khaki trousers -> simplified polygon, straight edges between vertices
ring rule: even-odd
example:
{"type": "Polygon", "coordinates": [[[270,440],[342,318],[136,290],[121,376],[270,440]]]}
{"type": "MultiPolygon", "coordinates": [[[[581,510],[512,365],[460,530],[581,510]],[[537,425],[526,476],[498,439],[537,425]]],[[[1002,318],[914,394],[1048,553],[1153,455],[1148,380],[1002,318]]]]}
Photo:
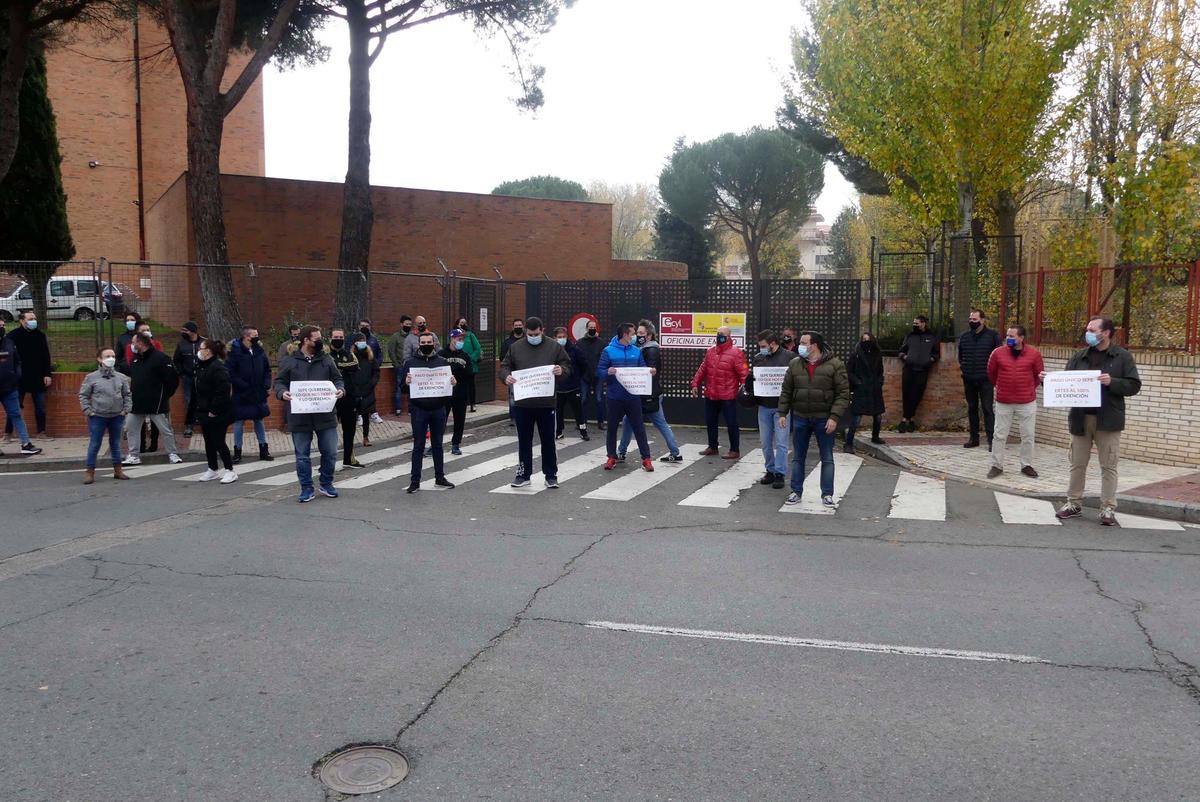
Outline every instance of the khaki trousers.
{"type": "Polygon", "coordinates": [[[992,466],[1003,470],[1008,436],[1014,420],[1018,425],[1020,436],[1020,461],[1022,467],[1032,466],[1034,458],[1037,404],[1036,400],[1025,404],[1011,404],[996,402],[994,406],[995,421],[991,457],[992,466]]]}
{"type": "Polygon", "coordinates": [[[1086,475],[1093,443],[1097,448],[1101,472],[1101,504],[1116,509],[1120,431],[1096,431],[1097,415],[1085,415],[1085,433],[1081,435],[1072,435],[1069,452],[1070,468],[1070,476],[1068,492],[1068,502],[1078,505],[1082,505],[1086,475]]]}

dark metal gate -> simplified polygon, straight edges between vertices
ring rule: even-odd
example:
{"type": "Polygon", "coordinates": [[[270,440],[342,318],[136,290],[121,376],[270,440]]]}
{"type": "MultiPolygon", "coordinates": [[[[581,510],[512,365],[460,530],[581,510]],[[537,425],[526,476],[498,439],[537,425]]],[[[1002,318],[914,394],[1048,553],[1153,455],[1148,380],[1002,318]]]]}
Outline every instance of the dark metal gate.
{"type": "Polygon", "coordinates": [[[497,341],[497,327],[500,323],[501,313],[499,307],[500,289],[497,282],[462,278],[457,278],[454,282],[457,316],[465,317],[481,344],[480,372],[476,375],[476,386],[477,402],[495,401],[495,388],[497,341]]]}

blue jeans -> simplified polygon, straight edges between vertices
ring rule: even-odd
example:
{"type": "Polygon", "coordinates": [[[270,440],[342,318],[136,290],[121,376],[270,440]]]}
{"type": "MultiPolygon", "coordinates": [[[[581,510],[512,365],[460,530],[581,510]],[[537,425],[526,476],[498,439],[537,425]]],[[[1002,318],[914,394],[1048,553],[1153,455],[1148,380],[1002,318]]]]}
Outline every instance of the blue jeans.
{"type": "MultiPolygon", "coordinates": [[[[676,457],[680,452],[672,430],[666,420],[662,399],[660,399],[659,408],[655,413],[648,414],[643,412],[643,420],[652,423],[662,435],[670,454],[676,457]]],[[[623,424],[618,454],[626,453],[633,434],[633,430],[627,417],[623,424]]]]}
{"type": "MultiPolygon", "coordinates": [[[[242,448],[244,429],[244,421],[236,420],[233,423],[233,443],[235,448],[242,448]]],[[[260,445],[267,444],[265,425],[262,418],[252,421],[257,440],[260,445]]]]}
{"type": "Polygon", "coordinates": [[[594,405],[596,422],[599,424],[606,420],[605,399],[606,383],[598,381],[595,377],[586,377],[580,377],[581,416],[584,423],[588,420],[588,410],[589,400],[594,405]]]}
{"type": "MultiPolygon", "coordinates": [[[[27,394],[32,395],[38,434],[41,435],[45,433],[46,425],[46,391],[44,390],[30,392],[23,390],[18,390],[18,406],[23,407],[24,399],[27,394]]],[[[12,433],[13,429],[13,421],[11,417],[6,421],[5,433],[12,433]]]]}
{"type": "Polygon", "coordinates": [[[433,410],[425,410],[413,403],[410,410],[413,444],[410,477],[412,482],[421,482],[422,464],[424,457],[426,432],[429,432],[431,448],[436,478],[444,478],[444,457],[443,442],[447,419],[447,410],[444,406],[433,410]]]}
{"type": "MultiPolygon", "coordinates": [[[[315,431],[320,455],[319,482],[322,487],[332,487],[338,444],[338,435],[337,426],[315,431]]],[[[312,490],[312,467],[310,455],[311,445],[314,432],[293,432],[292,437],[295,451],[296,471],[302,490],[312,490]]]]}
{"type": "Polygon", "coordinates": [[[22,444],[29,442],[30,438],[22,416],[18,393],[15,389],[0,397],[0,403],[2,403],[7,417],[6,430],[10,427],[14,428],[22,444]]]}
{"type": "Polygon", "coordinates": [[[792,474],[790,481],[791,491],[801,495],[806,474],[805,464],[808,447],[812,436],[816,437],[820,456],[821,466],[820,483],[822,496],[833,496],[834,474],[833,450],[835,435],[826,433],[825,429],[827,418],[792,418],[793,447],[792,474]]]}
{"type": "Polygon", "coordinates": [[[87,451],[86,464],[87,469],[95,469],[97,457],[103,442],[105,431],[108,435],[113,465],[118,466],[122,460],[121,447],[121,437],[124,424],[124,416],[118,415],[112,417],[92,416],[87,418],[90,438],[87,451]]]}
{"type": "Polygon", "coordinates": [[[643,417],[640,397],[633,397],[619,400],[615,399],[608,399],[607,403],[608,419],[607,444],[609,457],[616,457],[617,431],[623,417],[628,428],[631,424],[638,443],[641,459],[650,459],[650,454],[643,417]]]}
{"type": "Polygon", "coordinates": [[[761,446],[764,456],[766,473],[787,474],[788,452],[788,441],[787,432],[778,428],[779,414],[776,406],[758,406],[758,425],[760,433],[761,446]]]}

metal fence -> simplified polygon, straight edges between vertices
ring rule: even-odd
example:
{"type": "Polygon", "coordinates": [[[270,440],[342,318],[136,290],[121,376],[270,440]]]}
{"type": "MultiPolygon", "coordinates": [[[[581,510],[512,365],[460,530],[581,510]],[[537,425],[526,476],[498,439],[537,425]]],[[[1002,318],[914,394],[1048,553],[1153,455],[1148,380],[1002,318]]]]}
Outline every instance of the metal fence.
{"type": "Polygon", "coordinates": [[[11,332],[21,312],[39,311],[38,327],[53,341],[52,359],[58,370],[75,370],[85,366],[94,369],[96,352],[102,342],[100,330],[101,321],[122,311],[127,303],[135,303],[136,299],[130,288],[119,285],[114,286],[101,279],[93,261],[0,261],[0,327],[11,332]]]}

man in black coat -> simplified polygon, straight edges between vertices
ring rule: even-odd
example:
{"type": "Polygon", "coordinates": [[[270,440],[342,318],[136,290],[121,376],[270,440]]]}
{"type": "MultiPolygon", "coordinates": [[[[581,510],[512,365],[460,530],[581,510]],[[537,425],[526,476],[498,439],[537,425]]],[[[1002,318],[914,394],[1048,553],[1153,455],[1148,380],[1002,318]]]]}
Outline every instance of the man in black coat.
{"type": "MultiPolygon", "coordinates": [[[[52,382],[51,356],[46,335],[38,329],[38,320],[33,310],[19,313],[16,327],[8,337],[20,355],[21,374],[18,390],[18,403],[22,408],[26,394],[33,396],[37,435],[44,438],[46,426],[46,393],[52,382]]],[[[5,429],[6,438],[13,433],[13,421],[8,419],[5,429]]]]}
{"type": "Polygon", "coordinates": [[[871,442],[875,444],[885,444],[880,435],[882,415],[885,410],[884,399],[884,370],[882,354],[871,332],[864,332],[854,352],[847,363],[847,373],[851,391],[850,412],[844,440],[844,452],[854,454],[854,438],[861,417],[869,415],[872,419],[872,431],[871,442]]]}
{"type": "Polygon", "coordinates": [[[585,370],[579,379],[579,388],[583,421],[587,420],[589,404],[590,401],[594,406],[599,429],[604,430],[606,417],[605,402],[605,382],[598,382],[596,374],[600,356],[607,344],[599,338],[598,323],[589,319],[585,336],[576,341],[575,346],[582,354],[586,363],[585,370]]]}
{"type": "Polygon", "coordinates": [[[129,452],[123,461],[122,465],[140,465],[140,439],[135,435],[141,431],[146,419],[150,420],[160,431],[165,440],[169,461],[175,464],[183,461],[178,455],[170,419],[170,399],[178,387],[179,379],[171,360],[162,352],[155,347],[149,334],[141,333],[134,338],[132,344],[134,356],[128,367],[131,380],[132,409],[126,420],[126,427],[129,434],[129,452]]]}
{"type": "Polygon", "coordinates": [[[915,415],[926,388],[930,368],[940,357],[940,342],[937,335],[929,331],[928,318],[922,314],[914,317],[912,330],[905,338],[898,354],[903,362],[902,381],[903,411],[901,420],[897,428],[901,432],[913,432],[917,430],[915,415]]]}
{"type": "Polygon", "coordinates": [[[982,408],[984,426],[990,451],[994,432],[994,388],[988,379],[987,368],[989,358],[992,352],[1001,345],[1000,335],[996,331],[986,327],[984,315],[980,309],[974,307],[969,314],[969,329],[961,334],[958,340],[958,360],[961,370],[969,421],[969,440],[963,445],[966,449],[980,446],[980,406],[982,408]]]}
{"type": "Polygon", "coordinates": [[[191,401],[198,361],[197,356],[201,340],[197,322],[187,321],[183,325],[179,342],[174,352],[172,360],[182,386],[185,409],[185,424],[184,437],[192,437],[194,418],[191,401]]]}
{"type": "MultiPolygon", "coordinates": [[[[453,395],[432,397],[415,397],[410,393],[410,412],[413,440],[410,483],[407,493],[419,491],[424,456],[426,433],[429,433],[435,472],[435,485],[449,489],[455,486],[447,480],[444,473],[443,441],[447,417],[447,403],[453,395]]],[[[419,333],[417,353],[405,361],[401,369],[400,381],[411,387],[413,380],[412,371],[450,367],[450,362],[436,352],[435,337],[430,331],[419,333]]],[[[451,369],[451,385],[456,385],[451,369]]]]}

